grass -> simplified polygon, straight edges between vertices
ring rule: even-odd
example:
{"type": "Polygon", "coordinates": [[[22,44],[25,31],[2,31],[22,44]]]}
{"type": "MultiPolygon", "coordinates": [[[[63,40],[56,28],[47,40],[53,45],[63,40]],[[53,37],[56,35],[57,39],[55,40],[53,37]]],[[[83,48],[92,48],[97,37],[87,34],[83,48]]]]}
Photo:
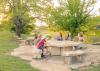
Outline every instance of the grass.
{"type": "Polygon", "coordinates": [[[14,36],[12,33],[5,31],[2,32],[0,32],[0,71],[40,71],[38,69],[32,68],[30,64],[29,64],[25,61],[19,58],[13,57],[5,54],[11,51],[13,49],[18,47],[18,43],[15,41],[13,36],[14,36]]]}
{"type": "Polygon", "coordinates": [[[16,41],[14,39],[13,34],[10,34],[12,33],[5,31],[7,32],[4,31],[2,32],[0,32],[0,54],[3,54],[9,51],[10,51],[15,48],[18,47],[18,43],[16,43],[16,41]]]}
{"type": "Polygon", "coordinates": [[[33,68],[28,64],[27,63],[27,62],[21,59],[15,57],[9,56],[4,55],[6,56],[2,55],[0,55],[0,71],[40,71],[37,69],[33,68]]]}
{"type": "Polygon", "coordinates": [[[100,65],[96,66],[94,66],[90,68],[86,69],[83,69],[79,70],[77,69],[71,71],[100,71],[100,65]]]}

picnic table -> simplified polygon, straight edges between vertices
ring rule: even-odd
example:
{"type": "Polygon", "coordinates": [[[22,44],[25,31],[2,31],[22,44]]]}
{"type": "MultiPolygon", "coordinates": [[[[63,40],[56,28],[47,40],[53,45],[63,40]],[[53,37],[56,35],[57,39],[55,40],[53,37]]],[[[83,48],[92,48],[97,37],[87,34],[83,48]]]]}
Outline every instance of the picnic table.
{"type": "Polygon", "coordinates": [[[75,51],[74,46],[76,46],[80,44],[79,42],[69,41],[64,40],[64,41],[50,40],[46,42],[45,46],[52,48],[50,49],[51,55],[59,55],[64,57],[64,62],[68,64],[78,63],[79,61],[84,62],[84,58],[85,52],[82,50],[76,50],[75,51]]]}
{"type": "Polygon", "coordinates": [[[61,41],[53,40],[49,40],[46,42],[46,46],[59,47],[66,47],[71,46],[75,46],[79,44],[79,42],[69,41],[65,40],[61,41]]]}
{"type": "Polygon", "coordinates": [[[74,50],[73,46],[76,46],[81,43],[78,42],[70,41],[63,40],[63,41],[52,40],[48,40],[45,45],[46,46],[51,48],[51,54],[54,55],[62,55],[63,51],[70,51],[74,50]]]}

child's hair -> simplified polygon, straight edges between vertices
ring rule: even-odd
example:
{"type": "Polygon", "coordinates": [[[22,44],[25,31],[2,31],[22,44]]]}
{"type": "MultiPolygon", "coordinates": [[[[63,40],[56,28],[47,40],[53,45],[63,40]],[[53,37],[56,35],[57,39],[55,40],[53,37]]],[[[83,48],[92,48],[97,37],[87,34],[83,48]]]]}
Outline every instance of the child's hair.
{"type": "Polygon", "coordinates": [[[60,35],[62,38],[62,33],[60,31],[60,35]]]}
{"type": "Polygon", "coordinates": [[[83,37],[83,33],[81,32],[79,33],[80,37],[83,37]]]}
{"type": "Polygon", "coordinates": [[[47,48],[47,46],[43,47],[46,48],[47,48]]]}
{"type": "Polygon", "coordinates": [[[38,34],[36,34],[34,36],[36,40],[38,38],[38,34]]]}

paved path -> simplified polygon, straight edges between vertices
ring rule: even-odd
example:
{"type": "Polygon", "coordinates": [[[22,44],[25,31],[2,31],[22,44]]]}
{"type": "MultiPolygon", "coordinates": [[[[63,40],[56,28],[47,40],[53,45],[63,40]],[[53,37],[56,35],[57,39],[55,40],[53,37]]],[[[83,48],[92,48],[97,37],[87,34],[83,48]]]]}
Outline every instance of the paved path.
{"type": "Polygon", "coordinates": [[[22,59],[27,60],[28,60],[31,65],[36,68],[40,69],[42,71],[71,71],[70,67],[64,63],[62,59],[64,58],[58,57],[52,57],[47,60],[42,61],[40,60],[33,60],[32,57],[34,56],[33,52],[34,54],[32,47],[31,47],[27,45],[24,45],[23,43],[20,45],[21,46],[13,50],[13,52],[11,52],[11,55],[22,58],[22,59]]]}

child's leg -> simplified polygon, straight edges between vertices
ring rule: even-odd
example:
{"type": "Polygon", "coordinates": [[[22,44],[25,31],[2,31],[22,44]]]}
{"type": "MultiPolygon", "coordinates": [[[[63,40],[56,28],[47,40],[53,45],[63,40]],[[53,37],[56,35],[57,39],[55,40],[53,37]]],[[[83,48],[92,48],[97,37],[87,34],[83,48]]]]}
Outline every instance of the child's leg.
{"type": "Polygon", "coordinates": [[[41,56],[41,58],[45,57],[44,52],[44,47],[42,45],[39,49],[42,51],[41,56]]]}
{"type": "Polygon", "coordinates": [[[42,52],[41,54],[41,58],[43,58],[45,56],[42,52]]]}
{"type": "Polygon", "coordinates": [[[44,50],[44,55],[46,56],[50,54],[49,49],[48,51],[48,47],[45,47],[44,50]]]}

